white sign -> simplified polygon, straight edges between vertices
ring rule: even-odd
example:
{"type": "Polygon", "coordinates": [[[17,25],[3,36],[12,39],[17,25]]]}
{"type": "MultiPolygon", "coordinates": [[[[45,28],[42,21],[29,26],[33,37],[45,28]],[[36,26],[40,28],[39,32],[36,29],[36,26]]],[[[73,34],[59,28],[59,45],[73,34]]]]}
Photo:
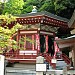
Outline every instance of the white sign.
{"type": "Polygon", "coordinates": [[[51,62],[52,63],[56,63],[58,61],[56,59],[52,59],[51,62]]]}
{"type": "Polygon", "coordinates": [[[0,75],[4,75],[4,56],[2,55],[0,55],[0,75]]]}
{"type": "Polygon", "coordinates": [[[24,51],[19,51],[19,54],[22,55],[33,55],[31,54],[36,55],[37,55],[37,51],[35,50],[30,50],[26,51],[22,50],[24,51]]]}
{"type": "Polygon", "coordinates": [[[45,71],[46,73],[46,64],[36,64],[36,71],[39,72],[44,72],[45,71]]]}

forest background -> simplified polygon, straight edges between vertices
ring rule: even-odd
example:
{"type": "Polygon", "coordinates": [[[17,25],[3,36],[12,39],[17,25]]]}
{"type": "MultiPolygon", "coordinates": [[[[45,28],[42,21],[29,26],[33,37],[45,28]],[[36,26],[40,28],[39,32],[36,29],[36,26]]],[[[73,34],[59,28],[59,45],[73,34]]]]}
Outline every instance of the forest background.
{"type": "Polygon", "coordinates": [[[48,11],[49,12],[57,15],[63,17],[70,19],[75,8],[75,0],[7,0],[9,1],[5,0],[3,1],[5,2],[0,2],[0,14],[6,14],[4,13],[13,14],[11,15],[16,14],[21,14],[30,13],[32,10],[34,5],[35,7],[36,5],[38,12],[43,11],[48,11]]]}

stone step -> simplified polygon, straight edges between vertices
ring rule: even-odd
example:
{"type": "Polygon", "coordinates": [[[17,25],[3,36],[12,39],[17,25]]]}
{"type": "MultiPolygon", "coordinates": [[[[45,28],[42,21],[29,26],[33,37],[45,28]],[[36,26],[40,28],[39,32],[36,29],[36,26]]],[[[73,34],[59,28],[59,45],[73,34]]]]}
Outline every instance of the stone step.
{"type": "Polygon", "coordinates": [[[60,59],[57,59],[56,68],[57,69],[62,69],[67,66],[67,64],[64,60],[60,59]]]}

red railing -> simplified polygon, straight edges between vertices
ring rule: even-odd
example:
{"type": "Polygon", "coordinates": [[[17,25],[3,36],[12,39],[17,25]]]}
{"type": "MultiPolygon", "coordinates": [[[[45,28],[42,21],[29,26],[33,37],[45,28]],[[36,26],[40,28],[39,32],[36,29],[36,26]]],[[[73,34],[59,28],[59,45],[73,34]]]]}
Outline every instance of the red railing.
{"type": "Polygon", "coordinates": [[[54,68],[56,68],[56,64],[51,62],[53,57],[52,57],[47,53],[46,53],[39,54],[45,58],[45,62],[46,61],[54,68]]]}
{"type": "Polygon", "coordinates": [[[66,54],[63,53],[62,55],[62,59],[68,64],[72,63],[71,62],[69,58],[66,54]]]}
{"type": "Polygon", "coordinates": [[[51,65],[52,64],[51,61],[52,57],[47,53],[44,53],[44,57],[49,64],[51,65]]]}
{"type": "Polygon", "coordinates": [[[34,58],[36,58],[34,57],[38,55],[33,55],[33,53],[30,55],[25,55],[25,53],[21,55],[14,53],[15,54],[10,53],[6,53],[5,56],[7,58],[12,58],[21,59],[25,59],[32,58],[30,59],[34,58]]]}
{"type": "Polygon", "coordinates": [[[20,54],[17,52],[13,52],[15,53],[9,52],[11,53],[7,52],[9,53],[5,53],[5,57],[10,63],[10,61],[13,62],[31,62],[29,61],[34,62],[36,62],[37,52],[36,54],[34,53],[30,53],[32,54],[26,53],[27,54],[24,53],[20,54]]]}
{"type": "Polygon", "coordinates": [[[47,53],[40,53],[40,56],[43,56],[50,65],[51,63],[51,61],[52,57],[47,53]]]}

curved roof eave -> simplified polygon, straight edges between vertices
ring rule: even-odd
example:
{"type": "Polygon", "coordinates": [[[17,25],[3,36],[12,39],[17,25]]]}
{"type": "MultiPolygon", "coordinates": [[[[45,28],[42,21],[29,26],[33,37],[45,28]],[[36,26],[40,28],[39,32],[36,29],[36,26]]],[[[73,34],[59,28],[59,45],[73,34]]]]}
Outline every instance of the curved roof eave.
{"type": "Polygon", "coordinates": [[[48,16],[48,17],[56,19],[61,21],[68,22],[69,20],[65,18],[55,15],[46,11],[41,11],[43,12],[31,13],[24,14],[18,15],[16,14],[14,15],[22,18],[23,17],[30,17],[34,16],[43,15],[48,16]]]}

